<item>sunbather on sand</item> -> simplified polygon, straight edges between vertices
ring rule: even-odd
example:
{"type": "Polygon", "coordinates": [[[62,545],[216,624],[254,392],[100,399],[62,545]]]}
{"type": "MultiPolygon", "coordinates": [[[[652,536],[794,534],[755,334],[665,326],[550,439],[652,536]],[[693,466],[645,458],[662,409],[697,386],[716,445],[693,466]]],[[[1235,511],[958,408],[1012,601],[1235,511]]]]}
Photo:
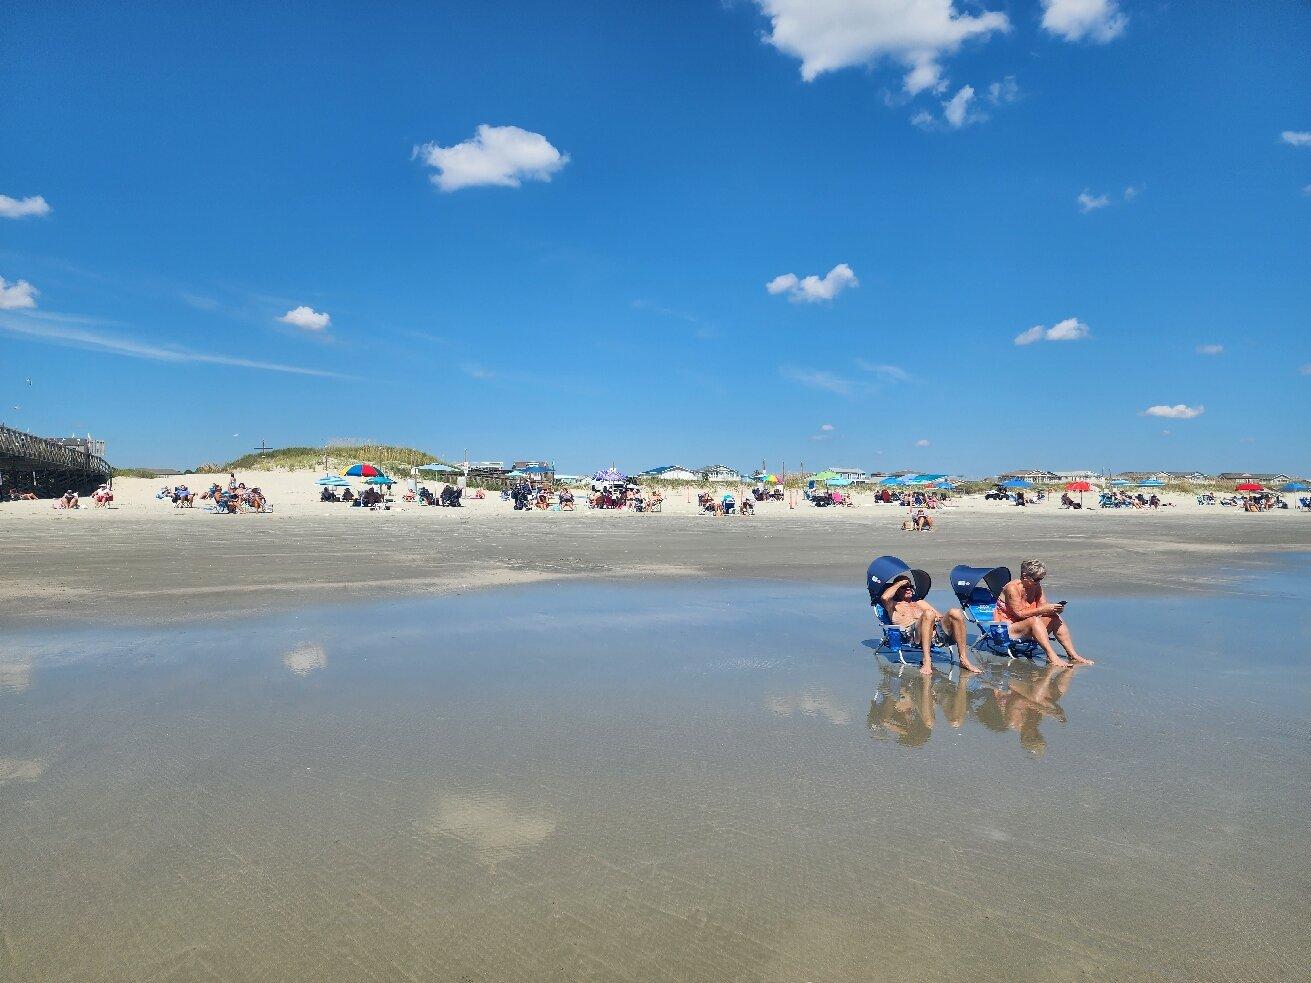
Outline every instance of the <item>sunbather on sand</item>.
{"type": "Polygon", "coordinates": [[[1051,603],[1047,600],[1041,583],[1048,573],[1041,560],[1029,559],[1021,563],[1020,578],[1007,583],[997,601],[994,616],[995,622],[1008,624],[1011,637],[1032,639],[1043,650],[1050,664],[1060,667],[1072,663],[1089,665],[1093,663],[1076,652],[1068,627],[1061,618],[1066,602],[1051,603]],[[1054,635],[1065,651],[1069,662],[1057,656],[1049,640],[1049,633],[1054,635]]]}
{"type": "Polygon", "coordinates": [[[914,585],[907,576],[896,578],[884,588],[879,600],[893,623],[906,629],[911,640],[920,644],[922,651],[921,675],[931,675],[931,648],[934,643],[947,644],[954,641],[958,648],[962,670],[973,672],[981,671],[969,659],[969,650],[964,613],[958,608],[953,608],[944,616],[925,600],[914,600],[914,585]]]}

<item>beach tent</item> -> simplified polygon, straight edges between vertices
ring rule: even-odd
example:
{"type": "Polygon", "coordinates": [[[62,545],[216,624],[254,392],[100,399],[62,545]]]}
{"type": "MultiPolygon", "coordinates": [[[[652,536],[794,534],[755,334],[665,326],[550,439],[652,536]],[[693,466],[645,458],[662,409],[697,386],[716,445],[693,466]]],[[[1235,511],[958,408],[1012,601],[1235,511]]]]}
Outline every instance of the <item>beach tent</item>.
{"type": "Polygon", "coordinates": [[[1020,478],[1014,478],[1002,483],[1000,487],[1008,489],[1032,489],[1034,485],[1026,479],[1020,478]]]}
{"type": "Polygon", "coordinates": [[[594,473],[593,480],[610,483],[622,482],[627,480],[627,475],[620,472],[614,466],[594,473]]]}

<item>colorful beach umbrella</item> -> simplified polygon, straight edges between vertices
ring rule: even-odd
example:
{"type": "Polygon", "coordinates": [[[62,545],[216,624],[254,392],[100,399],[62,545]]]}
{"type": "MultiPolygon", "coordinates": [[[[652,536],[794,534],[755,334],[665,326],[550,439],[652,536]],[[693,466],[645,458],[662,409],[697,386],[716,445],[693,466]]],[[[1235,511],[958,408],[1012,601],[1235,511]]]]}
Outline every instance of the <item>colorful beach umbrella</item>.
{"type": "Polygon", "coordinates": [[[594,480],[611,483],[616,482],[625,481],[628,477],[612,466],[612,467],[596,472],[593,476],[594,480]]]}
{"type": "Polygon", "coordinates": [[[1311,486],[1301,481],[1290,481],[1281,487],[1281,490],[1290,492],[1297,491],[1306,491],[1311,490],[1311,486]]]}
{"type": "Polygon", "coordinates": [[[1065,490],[1069,491],[1082,493],[1091,491],[1092,487],[1090,482],[1080,480],[1069,482],[1065,485],[1065,490]]]}
{"type": "Polygon", "coordinates": [[[363,463],[356,463],[344,471],[343,475],[350,477],[374,477],[381,476],[383,472],[371,464],[363,463]]]}
{"type": "Polygon", "coordinates": [[[1261,484],[1253,482],[1245,482],[1237,485],[1235,490],[1239,492],[1258,492],[1266,490],[1261,484]]]}
{"type": "Polygon", "coordinates": [[[1014,478],[1000,484],[1002,488],[1021,489],[1029,489],[1035,486],[1026,479],[1020,478],[1014,478]]]}

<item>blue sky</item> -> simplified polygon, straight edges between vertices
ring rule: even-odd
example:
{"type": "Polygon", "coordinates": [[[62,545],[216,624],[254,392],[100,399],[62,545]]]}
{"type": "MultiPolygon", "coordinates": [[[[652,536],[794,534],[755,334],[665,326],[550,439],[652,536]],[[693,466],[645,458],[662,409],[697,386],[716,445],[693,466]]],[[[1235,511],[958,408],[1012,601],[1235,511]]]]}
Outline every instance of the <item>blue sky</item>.
{"type": "Polygon", "coordinates": [[[0,173],[0,420],[38,433],[94,432],[118,465],[188,465],[236,456],[252,447],[355,438],[414,445],[457,458],[552,457],[564,470],[708,463],[907,468],[980,474],[1018,466],[1311,471],[1311,96],[1311,8],[1298,3],[927,0],[710,0],[703,3],[5,5],[0,14],[0,100],[8,130],[0,173]]]}

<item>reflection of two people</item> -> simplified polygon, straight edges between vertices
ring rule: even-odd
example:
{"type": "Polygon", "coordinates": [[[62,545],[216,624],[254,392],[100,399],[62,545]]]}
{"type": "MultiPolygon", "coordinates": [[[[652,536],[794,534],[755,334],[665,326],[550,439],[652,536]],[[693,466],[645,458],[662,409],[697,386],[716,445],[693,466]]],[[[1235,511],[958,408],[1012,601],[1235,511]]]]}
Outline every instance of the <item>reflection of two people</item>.
{"type": "Polygon", "coordinates": [[[1046,741],[1039,727],[1047,716],[1065,724],[1067,717],[1059,702],[1068,691],[1077,671],[1064,667],[1018,664],[995,670],[986,679],[963,677],[955,681],[941,676],[929,677],[880,665],[881,680],[871,703],[867,723],[875,737],[893,737],[906,747],[921,747],[930,740],[939,710],[949,727],[960,730],[971,717],[995,733],[1017,732],[1021,748],[1039,757],[1046,751],[1046,741]]]}

